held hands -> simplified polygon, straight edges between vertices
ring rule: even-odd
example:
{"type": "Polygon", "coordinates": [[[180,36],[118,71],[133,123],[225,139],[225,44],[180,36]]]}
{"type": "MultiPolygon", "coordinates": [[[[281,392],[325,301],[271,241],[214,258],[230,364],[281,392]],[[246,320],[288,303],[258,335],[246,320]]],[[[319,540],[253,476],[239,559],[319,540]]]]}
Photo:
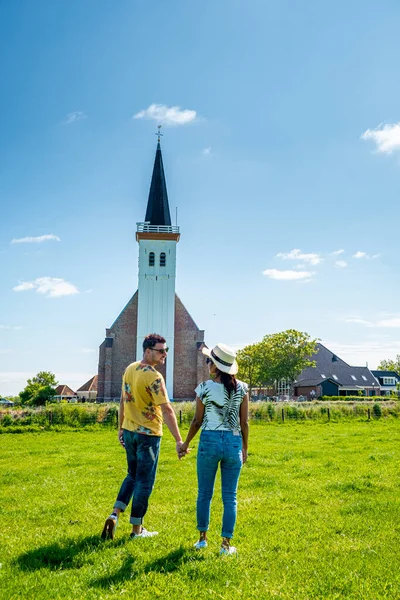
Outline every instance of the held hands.
{"type": "Polygon", "coordinates": [[[176,448],[178,459],[181,460],[181,458],[190,452],[190,449],[189,449],[187,444],[182,442],[177,442],[176,444],[176,448]]]}
{"type": "Polygon", "coordinates": [[[123,438],[123,430],[121,427],[118,432],[118,440],[121,446],[125,449],[125,444],[123,438]]]}

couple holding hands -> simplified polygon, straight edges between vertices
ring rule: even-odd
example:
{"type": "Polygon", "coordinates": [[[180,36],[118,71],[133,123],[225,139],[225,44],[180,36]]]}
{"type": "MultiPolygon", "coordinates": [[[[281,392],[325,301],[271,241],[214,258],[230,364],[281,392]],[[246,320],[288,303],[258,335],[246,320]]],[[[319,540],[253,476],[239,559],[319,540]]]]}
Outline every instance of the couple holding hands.
{"type": "Polygon", "coordinates": [[[236,548],[231,545],[237,514],[237,487],[242,466],[247,459],[248,437],[248,399],[247,385],[235,378],[238,368],[233,350],[223,344],[218,344],[211,350],[203,348],[211,377],[197,386],[195,414],[184,443],[181,438],[175,414],[168,397],[163,377],[155,368],[165,363],[168,350],[165,339],[158,334],[150,334],[143,341],[143,359],[128,365],[123,377],[119,416],[119,439],[126,451],[128,472],[121,486],[112,512],[105,522],[102,534],[103,539],[114,538],[119,516],[132,499],[130,522],[132,526],[131,538],[153,537],[159,533],[144,528],[143,521],[155,480],[164,421],[176,442],[176,448],[179,459],[189,452],[189,444],[201,427],[201,433],[197,456],[198,495],[197,500],[197,528],[200,534],[194,548],[200,549],[208,546],[207,533],[210,517],[210,508],[218,465],[221,469],[223,510],[221,554],[236,554],[236,548]]]}

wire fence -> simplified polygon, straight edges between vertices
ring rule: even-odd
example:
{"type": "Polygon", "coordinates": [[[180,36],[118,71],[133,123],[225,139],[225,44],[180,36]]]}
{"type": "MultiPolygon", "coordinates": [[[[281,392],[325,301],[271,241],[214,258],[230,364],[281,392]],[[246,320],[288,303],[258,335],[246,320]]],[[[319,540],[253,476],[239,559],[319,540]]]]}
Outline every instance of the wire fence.
{"type": "MultiPolygon", "coordinates": [[[[31,431],[74,429],[96,429],[105,427],[118,428],[118,416],[119,404],[90,404],[86,403],[81,405],[73,404],[50,404],[44,407],[32,408],[6,408],[0,410],[0,433],[21,433],[31,431]]],[[[388,418],[400,418],[400,401],[370,402],[337,402],[316,401],[305,403],[286,402],[282,403],[262,402],[250,402],[249,416],[252,423],[271,422],[283,424],[293,422],[313,421],[318,422],[335,422],[354,419],[369,421],[388,418]]],[[[179,425],[189,426],[194,416],[195,410],[195,402],[172,403],[179,425]]]]}

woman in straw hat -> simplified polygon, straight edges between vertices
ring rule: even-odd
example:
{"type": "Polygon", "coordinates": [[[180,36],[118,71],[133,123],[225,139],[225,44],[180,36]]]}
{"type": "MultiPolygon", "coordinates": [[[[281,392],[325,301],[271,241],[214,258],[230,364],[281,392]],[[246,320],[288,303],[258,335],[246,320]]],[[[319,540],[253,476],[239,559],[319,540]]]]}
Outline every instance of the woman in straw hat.
{"type": "Polygon", "coordinates": [[[199,541],[194,546],[198,549],[207,547],[207,533],[210,517],[210,507],[218,465],[221,469],[223,510],[221,554],[236,554],[236,548],[230,544],[236,522],[237,506],[236,494],[238,482],[242,466],[247,460],[248,437],[248,386],[235,378],[238,368],[235,352],[227,346],[219,343],[211,350],[204,348],[203,352],[206,356],[210,377],[207,381],[200,383],[196,389],[196,411],[186,439],[181,448],[182,455],[188,451],[189,444],[200,428],[202,429],[197,457],[198,494],[197,501],[197,527],[200,533],[199,541]]]}

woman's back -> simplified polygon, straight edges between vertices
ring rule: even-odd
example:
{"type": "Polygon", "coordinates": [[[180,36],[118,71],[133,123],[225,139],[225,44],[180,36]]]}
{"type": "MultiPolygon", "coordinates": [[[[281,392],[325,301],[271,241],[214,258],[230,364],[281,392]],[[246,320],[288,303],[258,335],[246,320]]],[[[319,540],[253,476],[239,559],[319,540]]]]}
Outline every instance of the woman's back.
{"type": "Polygon", "coordinates": [[[201,428],[204,430],[226,430],[240,433],[241,429],[239,416],[240,406],[248,390],[247,384],[238,380],[236,382],[236,389],[229,394],[224,384],[209,379],[199,384],[195,391],[205,407],[203,420],[201,428]]]}

